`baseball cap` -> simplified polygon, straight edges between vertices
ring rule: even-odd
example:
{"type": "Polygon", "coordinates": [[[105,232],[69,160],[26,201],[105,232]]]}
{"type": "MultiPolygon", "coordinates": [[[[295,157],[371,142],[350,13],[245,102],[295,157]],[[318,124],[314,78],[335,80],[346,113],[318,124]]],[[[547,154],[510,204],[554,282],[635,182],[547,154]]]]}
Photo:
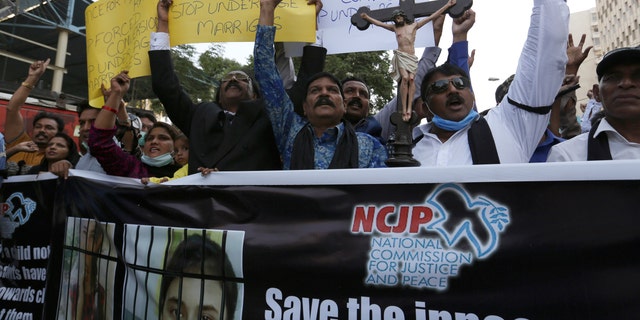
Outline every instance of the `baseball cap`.
{"type": "Polygon", "coordinates": [[[615,66],[624,63],[633,62],[640,63],[640,46],[638,47],[627,47],[615,49],[610,51],[605,54],[603,58],[598,64],[596,68],[596,72],[599,80],[600,80],[606,71],[615,66]]]}

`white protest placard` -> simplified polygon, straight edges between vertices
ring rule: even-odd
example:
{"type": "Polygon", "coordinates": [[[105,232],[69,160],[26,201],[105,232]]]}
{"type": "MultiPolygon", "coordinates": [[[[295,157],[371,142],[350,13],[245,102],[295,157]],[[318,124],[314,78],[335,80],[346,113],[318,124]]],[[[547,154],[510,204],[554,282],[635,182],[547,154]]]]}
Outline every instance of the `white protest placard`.
{"type": "MultiPolygon", "coordinates": [[[[328,50],[328,54],[385,50],[392,50],[397,48],[397,44],[395,34],[382,28],[371,25],[368,29],[362,31],[351,24],[351,16],[355,14],[360,7],[367,6],[372,10],[395,7],[399,5],[400,0],[343,0],[337,1],[323,1],[323,8],[318,17],[318,29],[322,31],[322,45],[328,50]]],[[[417,48],[433,46],[434,42],[432,23],[429,23],[417,31],[415,45],[417,48]]],[[[416,3],[429,2],[422,0],[416,0],[416,3]]]]}

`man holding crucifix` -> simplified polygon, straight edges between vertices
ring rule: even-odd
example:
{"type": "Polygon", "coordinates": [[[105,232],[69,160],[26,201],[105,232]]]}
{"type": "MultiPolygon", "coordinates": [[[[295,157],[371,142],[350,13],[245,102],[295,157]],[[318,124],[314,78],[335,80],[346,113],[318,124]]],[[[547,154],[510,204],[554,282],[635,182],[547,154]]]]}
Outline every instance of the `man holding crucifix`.
{"type": "Polygon", "coordinates": [[[446,12],[448,9],[456,4],[456,0],[449,0],[446,4],[433,14],[419,21],[414,24],[402,10],[394,10],[393,17],[394,24],[388,24],[371,17],[365,12],[361,13],[362,18],[370,23],[396,33],[398,45],[398,49],[394,51],[394,56],[391,63],[393,67],[394,80],[401,80],[399,87],[402,106],[402,117],[404,122],[409,122],[411,118],[413,98],[415,91],[414,78],[417,68],[418,62],[418,58],[415,54],[415,40],[417,30],[429,22],[446,12]]]}

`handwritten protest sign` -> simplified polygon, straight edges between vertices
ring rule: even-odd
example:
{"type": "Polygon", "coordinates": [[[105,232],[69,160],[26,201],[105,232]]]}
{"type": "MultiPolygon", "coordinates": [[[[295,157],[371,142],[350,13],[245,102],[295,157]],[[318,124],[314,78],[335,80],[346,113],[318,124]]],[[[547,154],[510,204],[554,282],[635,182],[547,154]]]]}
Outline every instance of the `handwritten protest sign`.
{"type": "Polygon", "coordinates": [[[152,1],[130,0],[101,0],[90,5],[85,11],[87,42],[87,58],[88,84],[90,104],[97,107],[103,105],[103,100],[100,88],[102,84],[109,87],[111,78],[122,70],[129,70],[129,74],[134,77],[150,74],[148,61],[149,37],[151,32],[156,30],[157,23],[156,12],[156,3],[152,1]]]}
{"type": "MultiPolygon", "coordinates": [[[[101,0],[89,6],[85,12],[87,41],[87,61],[89,97],[91,105],[100,107],[103,103],[100,89],[101,83],[108,87],[110,79],[122,70],[128,70],[131,77],[145,76],[150,74],[148,59],[149,41],[150,33],[156,31],[157,24],[156,7],[158,2],[150,0],[101,0]]],[[[172,46],[191,43],[254,41],[259,14],[259,0],[176,0],[170,9],[169,20],[172,46]]],[[[313,42],[315,38],[315,6],[306,5],[306,0],[283,0],[276,11],[275,24],[278,29],[276,41],[288,41],[313,42]]]]}
{"type": "MultiPolygon", "coordinates": [[[[213,42],[253,42],[255,38],[255,33],[259,15],[259,0],[225,0],[221,1],[209,0],[193,0],[191,1],[175,1],[170,10],[171,45],[176,45],[190,43],[213,42]],[[182,30],[182,32],[174,32],[174,30],[182,30]]],[[[306,4],[307,0],[283,0],[276,11],[275,24],[277,28],[276,41],[298,42],[313,42],[315,38],[315,22],[314,18],[315,8],[306,4]]]]}
{"type": "MultiPolygon", "coordinates": [[[[324,6],[318,17],[318,29],[322,31],[322,44],[327,50],[329,54],[396,49],[397,45],[395,36],[390,32],[382,28],[373,26],[364,31],[361,31],[351,24],[351,16],[355,14],[360,7],[366,6],[373,10],[390,7],[397,7],[400,0],[345,0],[343,1],[323,1],[324,6]]],[[[429,23],[419,30],[416,35],[415,47],[419,47],[434,46],[433,30],[432,25],[433,24],[429,23]]],[[[416,3],[428,2],[424,0],[416,0],[416,3]]]]}

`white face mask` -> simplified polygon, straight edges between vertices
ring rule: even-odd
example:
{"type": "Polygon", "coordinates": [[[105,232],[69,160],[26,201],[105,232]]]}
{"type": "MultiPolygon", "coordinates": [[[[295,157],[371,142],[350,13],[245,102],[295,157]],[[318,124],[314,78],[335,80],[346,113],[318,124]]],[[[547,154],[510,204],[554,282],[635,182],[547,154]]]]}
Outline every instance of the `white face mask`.
{"type": "Polygon", "coordinates": [[[145,164],[150,166],[157,167],[161,167],[172,163],[173,161],[173,157],[171,153],[170,152],[156,157],[150,157],[146,155],[142,155],[140,160],[145,164]]]}

